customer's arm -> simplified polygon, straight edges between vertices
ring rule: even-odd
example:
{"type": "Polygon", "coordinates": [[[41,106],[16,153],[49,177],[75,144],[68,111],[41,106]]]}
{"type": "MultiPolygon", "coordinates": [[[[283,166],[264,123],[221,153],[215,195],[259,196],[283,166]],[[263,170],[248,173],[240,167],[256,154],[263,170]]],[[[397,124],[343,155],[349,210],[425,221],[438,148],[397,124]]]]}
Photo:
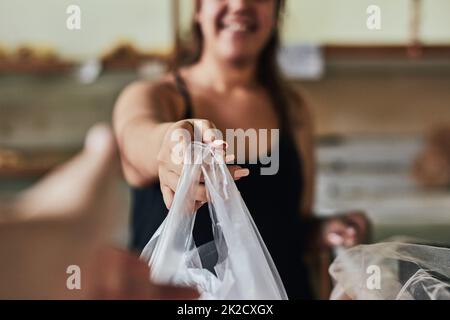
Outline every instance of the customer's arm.
{"type": "Polygon", "coordinates": [[[6,299],[189,299],[197,296],[193,290],[166,286],[158,286],[150,282],[148,266],[137,258],[126,252],[109,248],[117,215],[125,213],[125,202],[119,191],[120,175],[114,138],[107,127],[97,127],[89,133],[84,150],[71,161],[57,169],[30,189],[8,203],[1,206],[0,235],[0,298],[6,299]],[[70,283],[74,281],[69,279],[73,271],[69,266],[79,267],[81,289],[70,290],[70,283]]]}

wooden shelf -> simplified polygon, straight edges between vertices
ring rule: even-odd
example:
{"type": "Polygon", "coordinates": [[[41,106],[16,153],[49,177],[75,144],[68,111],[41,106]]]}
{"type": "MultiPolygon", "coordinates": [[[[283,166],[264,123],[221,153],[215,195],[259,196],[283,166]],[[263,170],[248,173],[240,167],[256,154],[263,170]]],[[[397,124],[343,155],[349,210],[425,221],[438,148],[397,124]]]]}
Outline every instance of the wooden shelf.
{"type": "Polygon", "coordinates": [[[75,151],[60,151],[56,150],[40,151],[17,151],[13,149],[0,149],[0,178],[28,178],[39,177],[43,175],[69,159],[75,154],[75,151]]]}
{"type": "Polygon", "coordinates": [[[365,46],[343,45],[326,45],[324,48],[325,57],[327,60],[332,59],[379,59],[443,59],[450,60],[450,45],[430,46],[400,46],[402,45],[394,46],[365,46]]]}
{"type": "MultiPolygon", "coordinates": [[[[0,73],[40,74],[59,74],[69,72],[75,68],[81,63],[73,61],[65,60],[59,57],[56,53],[44,54],[40,53],[33,48],[23,47],[10,54],[0,52],[0,73]]],[[[153,61],[168,65],[172,58],[171,54],[163,54],[142,52],[129,43],[120,43],[109,51],[97,58],[101,62],[103,70],[135,70],[144,63],[153,61]]]]}
{"type": "Polygon", "coordinates": [[[54,62],[50,63],[46,62],[31,62],[9,61],[0,61],[0,73],[19,73],[42,74],[52,74],[65,73],[71,71],[75,64],[60,62],[54,62]]]}

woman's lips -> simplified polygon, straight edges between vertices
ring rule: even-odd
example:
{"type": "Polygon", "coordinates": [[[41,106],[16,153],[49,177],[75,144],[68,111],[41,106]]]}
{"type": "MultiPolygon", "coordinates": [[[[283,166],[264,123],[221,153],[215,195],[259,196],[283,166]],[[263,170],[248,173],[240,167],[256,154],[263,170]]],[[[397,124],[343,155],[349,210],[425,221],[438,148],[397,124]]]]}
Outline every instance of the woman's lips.
{"type": "Polygon", "coordinates": [[[227,31],[233,33],[248,33],[255,32],[257,29],[256,24],[252,22],[248,21],[229,20],[225,20],[219,24],[219,30],[222,31],[227,31]]]}
{"type": "Polygon", "coordinates": [[[228,31],[242,32],[246,32],[250,31],[250,29],[248,25],[239,23],[232,23],[226,26],[225,25],[225,29],[230,30],[228,31]]]}

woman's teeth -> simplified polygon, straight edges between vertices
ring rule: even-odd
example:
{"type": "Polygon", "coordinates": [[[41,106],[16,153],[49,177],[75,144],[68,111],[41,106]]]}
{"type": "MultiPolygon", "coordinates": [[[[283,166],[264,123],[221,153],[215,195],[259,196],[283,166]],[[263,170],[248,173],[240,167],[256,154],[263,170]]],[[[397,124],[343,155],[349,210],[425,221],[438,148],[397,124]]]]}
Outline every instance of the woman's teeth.
{"type": "Polygon", "coordinates": [[[253,23],[242,21],[226,21],[221,24],[222,29],[231,32],[247,32],[254,31],[255,27],[253,23]]]}
{"type": "Polygon", "coordinates": [[[249,30],[249,27],[246,25],[238,23],[233,23],[229,25],[228,24],[227,29],[231,31],[241,32],[245,32],[249,30]]]}

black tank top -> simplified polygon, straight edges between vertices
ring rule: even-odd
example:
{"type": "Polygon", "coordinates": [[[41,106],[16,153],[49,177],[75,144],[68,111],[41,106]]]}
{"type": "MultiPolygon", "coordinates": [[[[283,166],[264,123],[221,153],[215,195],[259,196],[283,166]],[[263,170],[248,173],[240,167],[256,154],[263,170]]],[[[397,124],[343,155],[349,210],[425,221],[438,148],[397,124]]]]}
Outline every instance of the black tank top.
{"type": "MultiPolygon", "coordinates": [[[[276,265],[290,299],[313,299],[306,267],[303,259],[305,243],[306,225],[302,220],[299,213],[299,204],[303,191],[303,173],[299,156],[292,136],[286,126],[282,126],[280,130],[279,159],[279,172],[275,175],[264,176],[260,174],[261,164],[253,164],[242,166],[250,169],[250,176],[235,182],[276,265]]],[[[141,252],[165,218],[168,212],[165,206],[159,184],[158,183],[139,189],[132,189],[132,218],[131,245],[132,249],[141,252]]],[[[197,247],[212,240],[211,222],[206,204],[198,212],[194,228],[194,237],[197,247]]],[[[194,119],[192,104],[192,100],[186,85],[180,75],[176,72],[175,77],[177,88],[184,100],[186,111],[184,119],[194,119]]]]}

